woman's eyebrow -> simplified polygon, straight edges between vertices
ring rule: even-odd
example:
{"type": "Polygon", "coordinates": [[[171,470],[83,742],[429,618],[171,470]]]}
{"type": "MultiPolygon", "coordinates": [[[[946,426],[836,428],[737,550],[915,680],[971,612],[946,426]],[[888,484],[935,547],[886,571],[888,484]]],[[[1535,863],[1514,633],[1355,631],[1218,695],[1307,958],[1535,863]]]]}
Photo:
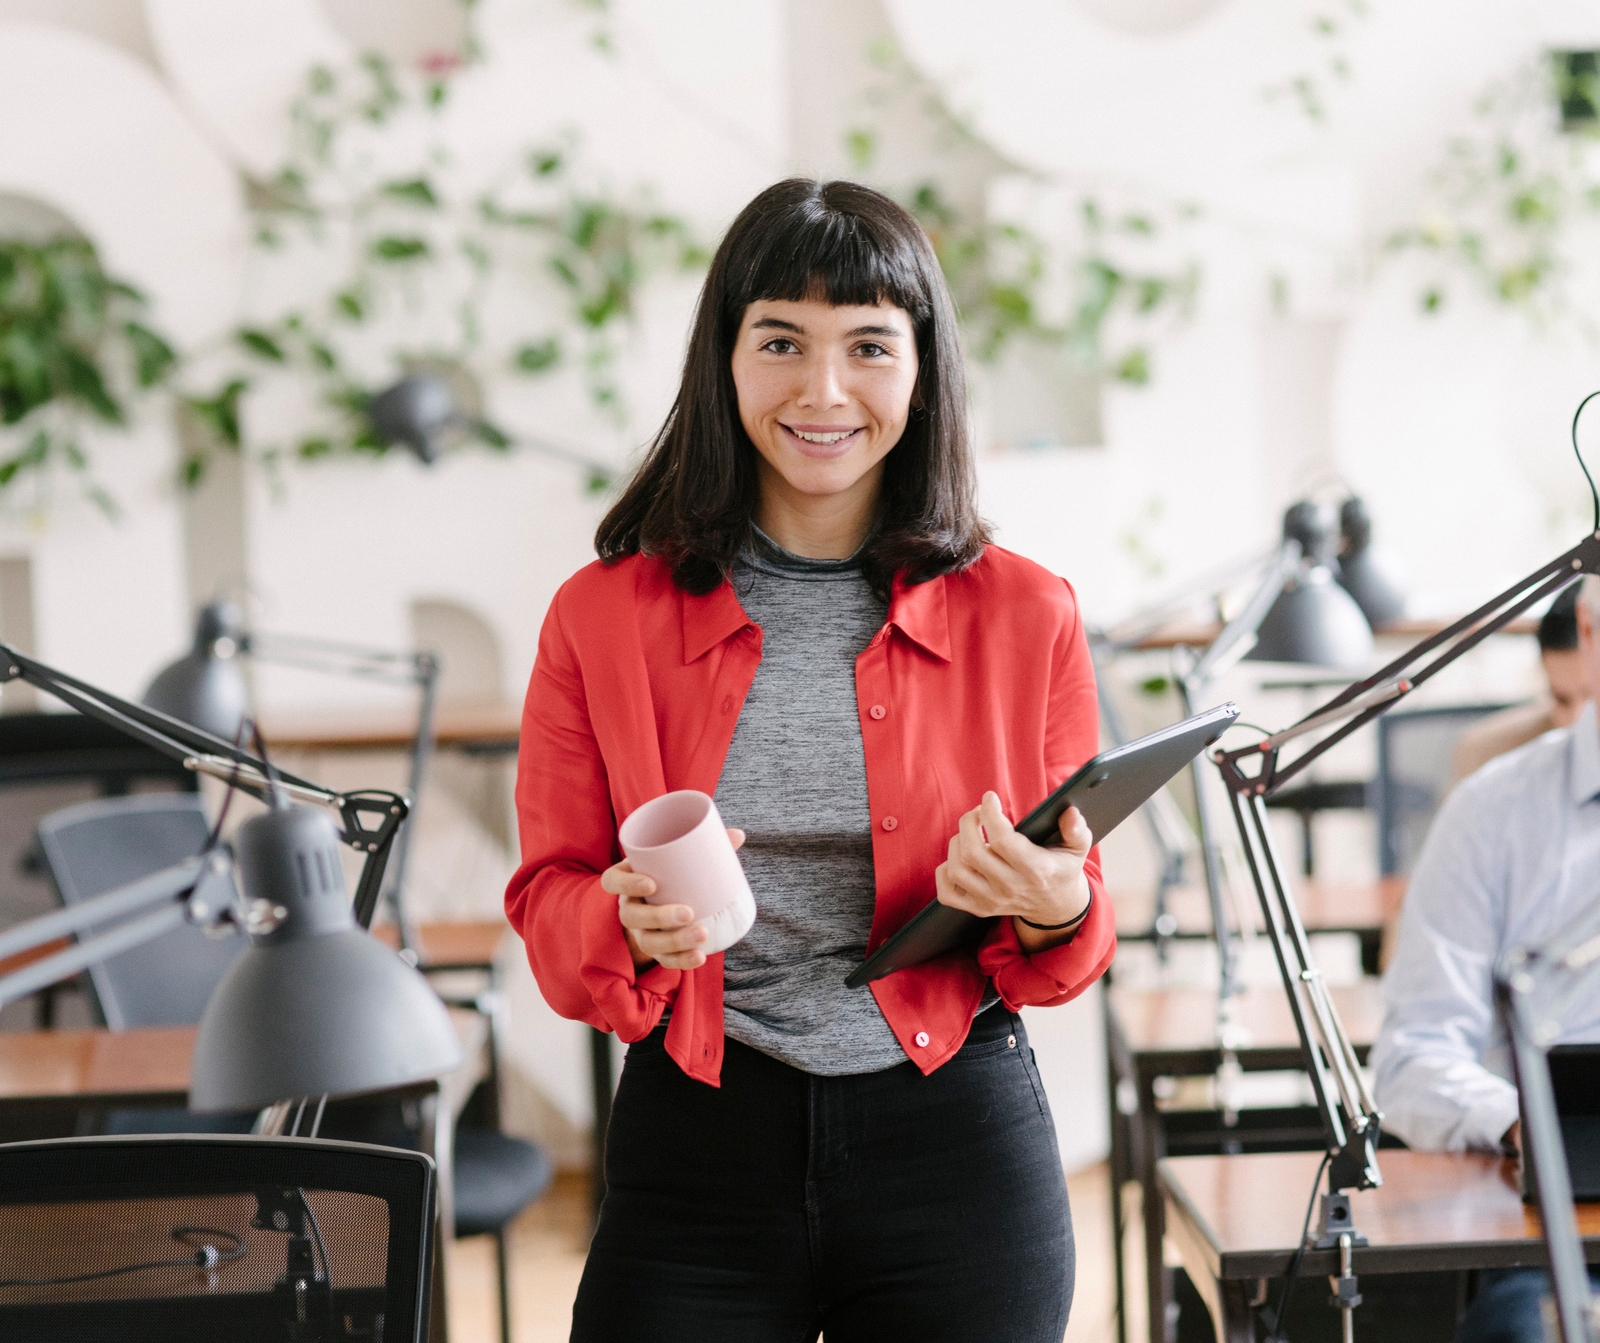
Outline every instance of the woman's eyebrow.
{"type": "Polygon", "coordinates": [[[904,333],[894,327],[869,325],[855,328],[845,334],[851,338],[866,336],[892,337],[901,337],[904,333]]]}
{"type": "Polygon", "coordinates": [[[774,317],[766,317],[752,322],[751,329],[777,329],[792,332],[796,334],[804,334],[802,327],[797,324],[774,317]]]}

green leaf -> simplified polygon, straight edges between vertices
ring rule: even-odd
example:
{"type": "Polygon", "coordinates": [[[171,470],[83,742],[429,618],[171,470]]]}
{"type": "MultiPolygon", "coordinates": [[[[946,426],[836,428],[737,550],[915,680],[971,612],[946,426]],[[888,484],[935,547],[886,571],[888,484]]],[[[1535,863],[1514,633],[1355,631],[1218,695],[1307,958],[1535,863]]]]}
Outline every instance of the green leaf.
{"type": "Polygon", "coordinates": [[[1420,299],[1420,306],[1422,311],[1429,314],[1436,313],[1442,308],[1445,296],[1438,287],[1429,287],[1422,295],[1420,299]]]}
{"type": "Polygon", "coordinates": [[[301,441],[296,450],[298,456],[303,460],[313,460],[331,455],[335,449],[331,440],[325,437],[312,437],[301,441]]]}
{"type": "Polygon", "coordinates": [[[552,336],[541,341],[523,345],[515,355],[515,367],[522,372],[532,374],[542,373],[552,368],[560,361],[561,353],[558,337],[552,336]]]}
{"type": "Polygon", "coordinates": [[[183,488],[192,490],[198,487],[203,480],[207,469],[206,459],[198,454],[191,454],[180,464],[180,483],[183,488]]]}
{"type": "Polygon", "coordinates": [[[415,178],[384,183],[380,190],[385,197],[400,202],[425,208],[438,208],[439,200],[427,178],[415,178]]]}
{"type": "Polygon", "coordinates": [[[565,162],[563,152],[557,149],[539,149],[531,152],[527,160],[530,173],[537,178],[549,177],[561,171],[565,162]]]}
{"type": "Polygon", "coordinates": [[[83,403],[101,419],[109,423],[125,424],[125,415],[121,406],[109,393],[99,368],[79,351],[69,346],[61,346],[57,355],[64,378],[67,392],[75,399],[83,403]]]}
{"type": "Polygon", "coordinates": [[[1150,378],[1150,369],[1148,351],[1142,348],[1135,348],[1118,361],[1113,370],[1114,377],[1120,381],[1139,386],[1147,384],[1150,378]]]}
{"type": "Polygon", "coordinates": [[[863,170],[870,166],[875,156],[877,147],[877,135],[872,129],[858,128],[847,131],[845,137],[845,148],[852,166],[858,170],[863,170]]]}
{"type": "Polygon", "coordinates": [[[488,421],[480,419],[474,423],[472,431],[474,437],[487,446],[498,451],[508,451],[513,445],[513,441],[506,433],[488,421]]]}
{"type": "Polygon", "coordinates": [[[1147,696],[1155,697],[1165,694],[1171,686],[1170,678],[1160,675],[1145,678],[1139,685],[1140,692],[1147,696]]]}
{"type": "Polygon", "coordinates": [[[389,262],[403,262],[430,255],[430,246],[424,238],[389,235],[374,240],[369,247],[369,253],[374,259],[389,262]]]}
{"type": "Polygon", "coordinates": [[[234,448],[240,447],[242,440],[239,415],[239,401],[249,385],[244,379],[232,379],[211,398],[191,397],[185,398],[184,403],[190,413],[202,424],[209,428],[224,443],[234,448]]]}
{"type": "Polygon", "coordinates": [[[330,372],[334,371],[338,365],[338,360],[332,349],[325,344],[315,341],[308,343],[307,350],[314,364],[323,371],[330,372]]]}
{"type": "Polygon", "coordinates": [[[360,323],[365,319],[366,311],[364,296],[358,288],[352,287],[335,294],[333,302],[337,312],[352,321],[360,323]]]}
{"type": "Polygon", "coordinates": [[[235,337],[246,350],[260,358],[277,363],[286,362],[286,354],[282,347],[272,336],[258,329],[240,328],[235,337]]]}
{"type": "Polygon", "coordinates": [[[90,483],[84,486],[85,497],[99,509],[110,522],[120,521],[121,510],[112,496],[102,485],[90,483]]]}

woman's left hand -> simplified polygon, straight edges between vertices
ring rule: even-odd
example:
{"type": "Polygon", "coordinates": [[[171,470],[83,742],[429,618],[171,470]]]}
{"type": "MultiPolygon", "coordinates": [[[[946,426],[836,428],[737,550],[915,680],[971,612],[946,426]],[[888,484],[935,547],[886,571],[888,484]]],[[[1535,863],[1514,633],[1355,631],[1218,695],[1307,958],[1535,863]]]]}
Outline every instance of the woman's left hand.
{"type": "Polygon", "coordinates": [[[1043,847],[1017,833],[1002,811],[998,794],[986,791],[980,805],[962,816],[958,833],[949,843],[948,860],[936,869],[936,891],[939,902],[980,916],[1012,916],[1022,949],[1031,953],[1055,945],[1071,935],[1072,929],[1052,932],[1029,927],[1023,918],[1040,925],[1057,925],[1076,919],[1089,905],[1090,889],[1082,868],[1094,840],[1078,809],[1070,808],[1059,820],[1060,846],[1043,847]]]}

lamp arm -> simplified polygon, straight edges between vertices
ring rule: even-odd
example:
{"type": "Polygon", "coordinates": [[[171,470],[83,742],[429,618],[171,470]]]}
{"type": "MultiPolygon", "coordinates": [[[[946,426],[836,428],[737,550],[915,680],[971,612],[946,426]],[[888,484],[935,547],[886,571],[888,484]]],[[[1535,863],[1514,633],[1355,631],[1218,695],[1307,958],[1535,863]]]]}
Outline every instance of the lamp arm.
{"type": "Polygon", "coordinates": [[[1160,602],[1094,633],[1112,652],[1121,652],[1136,648],[1148,637],[1193,605],[1199,596],[1221,593],[1274,559],[1280,550],[1275,546],[1270,550],[1249,556],[1223,569],[1201,577],[1160,602]]]}
{"type": "MultiPolygon", "coordinates": [[[[271,798],[266,762],[228,741],[154,709],[127,701],[31,658],[6,645],[0,643],[0,684],[18,679],[45,691],[75,710],[104,723],[190,769],[210,773],[190,761],[203,759],[220,760],[227,769],[240,768],[240,788],[265,801],[271,798]]],[[[341,795],[294,775],[273,768],[276,777],[302,791],[308,799],[337,807],[341,795]]]]}
{"type": "MultiPolygon", "coordinates": [[[[249,632],[240,638],[241,651],[254,659],[313,671],[417,686],[421,693],[417,728],[411,745],[408,784],[408,807],[413,811],[419,802],[435,741],[435,721],[441,659],[430,650],[401,651],[378,649],[309,637],[249,632]]],[[[400,830],[387,883],[382,882],[392,849],[386,842],[379,859],[369,861],[369,872],[375,867],[374,885],[368,890],[368,872],[364,872],[355,900],[356,918],[363,928],[369,927],[380,896],[388,900],[398,929],[402,949],[412,949],[415,939],[401,898],[411,845],[411,825],[400,830]]]]}
{"type": "MultiPolygon", "coordinates": [[[[0,934],[0,958],[14,956],[114,919],[143,914],[83,942],[0,976],[0,1003],[10,1002],[75,974],[92,964],[159,936],[191,917],[189,903],[203,879],[225,873],[231,865],[225,853],[214,851],[210,854],[194,857],[83,902],[37,917],[0,934]]],[[[193,913],[220,916],[226,911],[206,909],[203,903],[193,913]]]]}
{"type": "Polygon", "coordinates": [[[1230,788],[1270,796],[1322,755],[1547,596],[1553,595],[1577,576],[1600,573],[1600,532],[1596,532],[1443,630],[1423,639],[1383,668],[1350,685],[1276,737],[1242,748],[1214,755],[1230,788]],[[1342,719],[1343,724],[1285,764],[1278,762],[1281,744],[1342,719]],[[1258,770],[1247,775],[1239,766],[1246,760],[1258,762],[1258,770]]]}
{"type": "MultiPolygon", "coordinates": [[[[18,679],[43,690],[75,710],[104,723],[194,771],[219,778],[270,804],[274,798],[274,779],[283,791],[303,800],[332,807],[339,813],[344,841],[367,857],[358,886],[358,900],[372,883],[373,899],[396,834],[411,810],[406,797],[375,789],[341,794],[276,768],[229,742],[158,711],[125,700],[0,644],[0,685],[18,679]]],[[[43,937],[44,942],[63,934],[58,931],[43,937]]],[[[370,927],[370,910],[360,926],[370,927]]],[[[13,931],[19,934],[32,925],[25,925],[13,931]]]]}
{"type": "Polygon", "coordinates": [[[1350,685],[1287,729],[1251,746],[1212,754],[1230,794],[1235,818],[1300,1038],[1303,1060],[1317,1097],[1330,1153],[1329,1189],[1370,1188],[1381,1182],[1375,1147],[1382,1117],[1357,1067],[1356,1055],[1310,951],[1304,928],[1276,857],[1265,801],[1321,755],[1549,594],[1553,594],[1579,574],[1600,573],[1600,530],[1447,628],[1424,639],[1373,675],[1350,685]],[[1278,763],[1283,745],[1327,727],[1334,729],[1285,765],[1278,763]]]}
{"type": "Polygon", "coordinates": [[[1302,553],[1300,543],[1292,539],[1285,539],[1271,560],[1261,579],[1242,609],[1223,628],[1186,676],[1196,691],[1213,679],[1253,646],[1255,635],[1288,580],[1297,571],[1302,553]]]}
{"type": "Polygon", "coordinates": [[[1563,964],[1523,948],[1516,948],[1495,968],[1495,1006],[1510,1038],[1522,1115],[1522,1142],[1525,1162],[1530,1165],[1552,1277],[1557,1333],[1560,1343],[1596,1343],[1600,1338],[1600,1306],[1591,1293],[1582,1242],[1577,1227],[1569,1169],[1546,1054],[1550,1036],[1537,1001],[1539,992],[1563,964]]]}
{"type": "Polygon", "coordinates": [[[248,631],[240,637],[240,651],[257,660],[331,674],[356,676],[402,684],[423,685],[430,676],[436,676],[438,659],[432,652],[385,650],[304,636],[248,631]]]}

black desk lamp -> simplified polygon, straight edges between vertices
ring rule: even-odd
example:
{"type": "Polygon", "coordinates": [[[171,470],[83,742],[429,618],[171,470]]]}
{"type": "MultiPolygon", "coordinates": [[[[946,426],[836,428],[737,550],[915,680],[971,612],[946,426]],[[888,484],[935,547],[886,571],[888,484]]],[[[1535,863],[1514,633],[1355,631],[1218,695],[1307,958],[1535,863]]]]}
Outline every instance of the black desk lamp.
{"type": "Polygon", "coordinates": [[[1596,968],[1600,961],[1600,906],[1590,906],[1542,948],[1513,947],[1495,968],[1496,1007],[1511,1042],[1523,1121],[1522,1147],[1538,1202],[1554,1288],[1556,1333],[1559,1343],[1600,1343],[1600,1302],[1593,1298],[1573,1208],[1574,1199],[1546,1052],[1558,1040],[1566,1008],[1595,993],[1596,968]]]}
{"type": "Polygon", "coordinates": [[[430,651],[393,652],[313,638],[248,631],[241,610],[232,602],[217,600],[200,609],[192,651],[160,671],[142,697],[148,706],[226,740],[234,740],[248,707],[249,693],[238,659],[243,655],[258,661],[389,683],[415,686],[421,691],[417,722],[411,745],[408,783],[411,823],[399,834],[385,891],[404,949],[414,946],[404,909],[403,889],[416,813],[433,749],[440,660],[430,651]]]}
{"type": "Polygon", "coordinates": [[[243,824],[234,841],[244,900],[235,908],[224,878],[235,861],[221,846],[88,901],[42,916],[0,934],[0,958],[35,948],[62,936],[114,924],[73,947],[0,977],[0,1003],[76,974],[88,964],[150,940],[187,919],[222,934],[242,927],[253,946],[235,960],[205,1008],[194,1056],[190,1103],[198,1110],[253,1109],[294,1097],[369,1092],[436,1077],[460,1065],[460,1047],[446,1010],[418,972],[366,934],[392,845],[408,811],[404,797],[380,791],[339,794],[279,770],[230,743],[157,711],[120,699],[0,644],[0,683],[20,679],[201,773],[212,775],[272,804],[272,810],[243,824]],[[366,856],[353,907],[346,896],[338,849],[341,840],[366,856]],[[334,808],[341,817],[342,830],[323,812],[290,800],[334,808]]]}
{"type": "Polygon", "coordinates": [[[514,440],[461,406],[449,381],[435,372],[412,372],[371,398],[366,409],[375,433],[384,443],[405,446],[426,466],[435,464],[450,441],[474,436],[501,448],[523,448],[583,470],[590,484],[603,488],[618,474],[616,468],[576,450],[543,440],[518,435],[514,440]]]}
{"type": "Polygon", "coordinates": [[[1353,495],[1344,501],[1340,509],[1339,583],[1353,597],[1372,628],[1377,630],[1401,618],[1404,613],[1405,601],[1403,592],[1374,554],[1371,547],[1371,521],[1363,501],[1353,495]]]}
{"type": "MultiPolygon", "coordinates": [[[[1376,1150],[1382,1116],[1359,1071],[1356,1055],[1314,959],[1272,838],[1265,801],[1329,750],[1540,601],[1554,595],[1579,575],[1600,574],[1600,496],[1578,450],[1577,431],[1580,414],[1599,391],[1582,400],[1572,421],[1572,445],[1594,495],[1594,531],[1572,548],[1445,629],[1424,639],[1372,675],[1349,686],[1296,723],[1250,746],[1213,754],[1229,793],[1235,820],[1284,983],[1324,1129],[1328,1156],[1328,1192],[1323,1198],[1318,1247],[1346,1250],[1366,1242],[1354,1226],[1347,1190],[1373,1188],[1382,1182],[1376,1150]],[[1284,748],[1307,737],[1314,739],[1285,760],[1284,748]]],[[[1348,1314],[1354,1305],[1354,1276],[1343,1271],[1335,1303],[1348,1314]]]]}

